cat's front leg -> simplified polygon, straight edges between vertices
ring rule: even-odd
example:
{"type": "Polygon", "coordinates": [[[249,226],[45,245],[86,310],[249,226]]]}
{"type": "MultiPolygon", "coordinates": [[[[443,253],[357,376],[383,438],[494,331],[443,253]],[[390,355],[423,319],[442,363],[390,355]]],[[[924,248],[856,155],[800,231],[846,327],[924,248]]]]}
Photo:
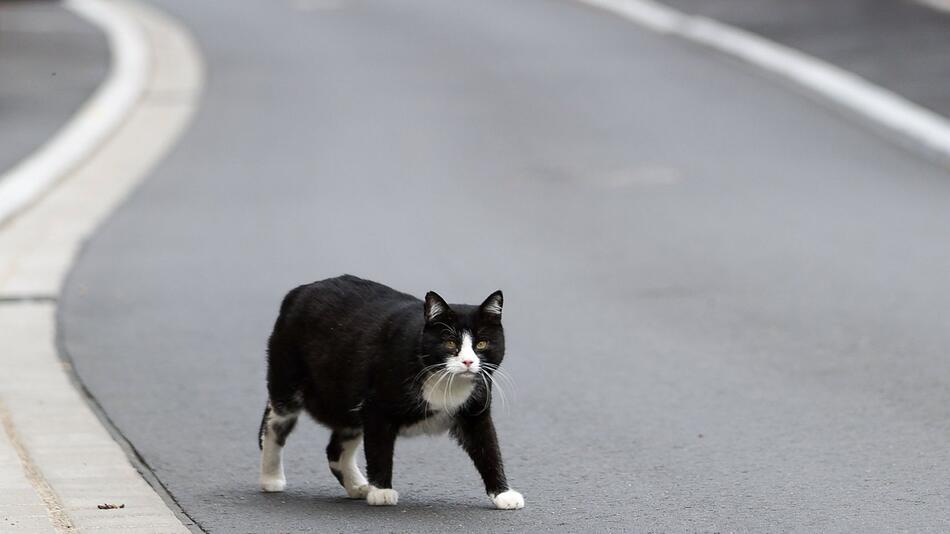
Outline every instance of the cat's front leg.
{"type": "Polygon", "coordinates": [[[398,493],[392,487],[392,476],[394,445],[398,430],[396,426],[382,420],[368,417],[364,422],[364,444],[367,466],[367,473],[370,485],[366,498],[368,504],[376,506],[395,505],[398,501],[398,493]]]}
{"type": "Polygon", "coordinates": [[[362,441],[362,430],[353,428],[341,428],[333,431],[328,445],[326,449],[330,470],[343,487],[350,498],[365,498],[369,490],[368,483],[357,465],[356,456],[359,447],[362,441]]]}
{"type": "Polygon", "coordinates": [[[464,450],[468,453],[484,482],[486,491],[497,509],[520,509],[524,507],[524,499],[522,495],[509,487],[505,474],[501,454],[492,420],[487,410],[477,415],[469,414],[459,414],[452,429],[452,433],[464,450]]]}

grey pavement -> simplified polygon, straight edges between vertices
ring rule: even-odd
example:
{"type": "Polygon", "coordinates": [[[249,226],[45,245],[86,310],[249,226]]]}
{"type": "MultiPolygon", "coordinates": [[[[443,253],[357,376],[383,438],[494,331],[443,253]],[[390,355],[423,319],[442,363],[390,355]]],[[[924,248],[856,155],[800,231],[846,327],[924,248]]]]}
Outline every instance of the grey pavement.
{"type": "Polygon", "coordinates": [[[279,1],[221,4],[158,0],[195,32],[210,68],[204,105],[177,149],[87,245],[67,284],[60,309],[60,345],[99,404],[186,512],[208,532],[665,531],[941,532],[949,529],[950,343],[950,247],[950,175],[741,63],[569,1],[483,2],[375,2],[279,1]],[[288,492],[262,495],[257,488],[258,453],[255,434],[264,401],[264,346],[284,291],[297,284],[344,272],[371,278],[417,294],[434,288],[453,301],[477,301],[496,287],[505,289],[509,352],[504,367],[517,384],[496,416],[511,483],[527,497],[522,512],[492,511],[469,460],[446,438],[400,440],[394,477],[400,506],[382,509],[347,500],[324,464],[325,429],[302,423],[287,444],[288,492]]]}
{"type": "Polygon", "coordinates": [[[109,64],[108,42],[99,30],[63,7],[56,1],[0,1],[0,118],[0,175],[38,148],[66,123],[105,78],[109,64]]]}
{"type": "Polygon", "coordinates": [[[774,0],[663,0],[667,4],[692,14],[704,15],[745,29],[827,61],[859,75],[908,99],[950,118],[950,12],[939,11],[913,0],[837,0],[830,2],[815,0],[796,1],[774,0]]]}

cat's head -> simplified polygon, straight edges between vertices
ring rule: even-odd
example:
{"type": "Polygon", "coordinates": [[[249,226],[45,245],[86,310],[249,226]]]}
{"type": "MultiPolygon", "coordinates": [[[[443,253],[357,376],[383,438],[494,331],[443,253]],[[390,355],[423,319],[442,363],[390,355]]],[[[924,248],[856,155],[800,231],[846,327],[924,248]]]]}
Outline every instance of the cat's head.
{"type": "Polygon", "coordinates": [[[444,370],[458,377],[477,377],[480,372],[492,373],[502,361],[505,349],[502,316],[503,295],[501,291],[495,291],[480,306],[464,305],[450,305],[434,291],[426,294],[423,310],[425,325],[422,333],[421,350],[424,365],[444,370]]]}

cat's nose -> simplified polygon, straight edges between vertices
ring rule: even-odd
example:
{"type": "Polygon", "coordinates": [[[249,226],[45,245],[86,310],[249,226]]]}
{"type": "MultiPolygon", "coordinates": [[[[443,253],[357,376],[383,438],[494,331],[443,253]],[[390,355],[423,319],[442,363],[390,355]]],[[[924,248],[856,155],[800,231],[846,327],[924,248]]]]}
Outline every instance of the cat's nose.
{"type": "Polygon", "coordinates": [[[469,367],[473,364],[473,360],[467,359],[461,362],[465,367],[469,367]]]}

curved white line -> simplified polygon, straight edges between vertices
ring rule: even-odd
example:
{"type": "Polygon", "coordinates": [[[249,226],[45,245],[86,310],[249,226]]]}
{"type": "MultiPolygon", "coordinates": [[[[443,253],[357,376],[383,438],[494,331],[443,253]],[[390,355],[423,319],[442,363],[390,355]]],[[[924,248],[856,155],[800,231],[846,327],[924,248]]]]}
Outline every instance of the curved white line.
{"type": "Polygon", "coordinates": [[[5,223],[37,199],[91,154],[110,135],[129,113],[141,96],[147,81],[150,60],[144,33],[134,20],[101,0],[65,0],[64,6],[101,29],[107,35],[111,56],[110,68],[106,79],[67,124],[42,146],[0,177],[0,226],[5,223]]]}
{"type": "Polygon", "coordinates": [[[947,0],[916,0],[917,3],[930,8],[946,13],[950,13],[950,2],[947,0]]]}
{"type": "Polygon", "coordinates": [[[950,122],[945,118],[852,73],[814,57],[759,36],[705,17],[689,15],[649,0],[578,0],[584,3],[616,14],[656,32],[675,35],[733,56],[784,78],[875,124],[923,147],[946,161],[950,161],[950,122]]]}

